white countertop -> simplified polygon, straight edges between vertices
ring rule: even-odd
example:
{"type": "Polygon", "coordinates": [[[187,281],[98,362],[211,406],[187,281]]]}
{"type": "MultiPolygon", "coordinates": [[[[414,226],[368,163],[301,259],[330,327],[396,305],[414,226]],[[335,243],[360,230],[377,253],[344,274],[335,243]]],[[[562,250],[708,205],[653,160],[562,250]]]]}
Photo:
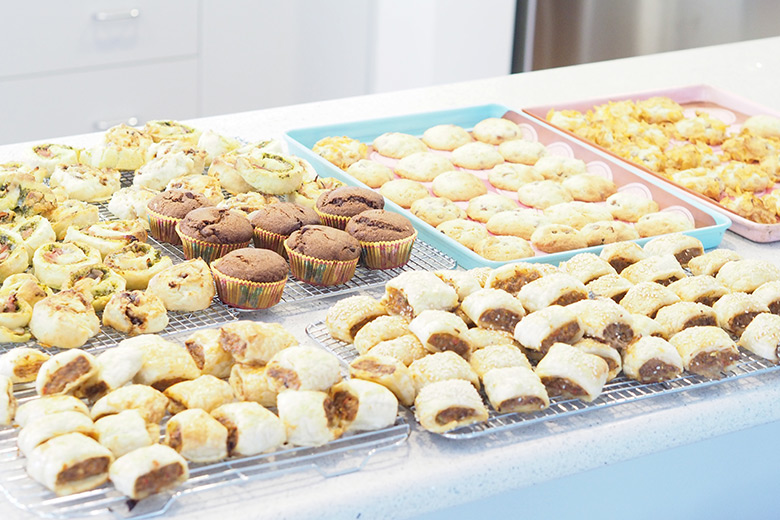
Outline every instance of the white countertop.
{"type": "MultiPolygon", "coordinates": [[[[722,461],[721,455],[732,457],[726,464],[771,480],[776,472],[776,446],[756,447],[758,433],[750,437],[751,427],[775,428],[780,415],[780,373],[774,373],[600,410],[469,441],[453,441],[430,435],[414,425],[408,442],[401,447],[375,454],[360,471],[327,479],[312,470],[275,479],[228,486],[188,496],[172,506],[166,517],[192,520],[226,515],[232,518],[404,518],[466,504],[431,517],[455,518],[496,512],[518,518],[522,511],[512,507],[514,498],[545,494],[551,485],[562,496],[578,497],[584,489],[603,497],[606,517],[617,514],[615,503],[645,504],[630,512],[633,519],[656,516],[650,481],[666,481],[685,489],[686,505],[700,513],[718,511],[727,517],[728,505],[738,501],[733,492],[756,481],[735,475],[726,482],[701,470],[694,479],[685,468],[686,456],[694,461],[696,446],[707,447],[698,460],[722,461]],[[588,478],[615,478],[634,461],[644,461],[640,472],[630,474],[637,485],[619,493],[633,495],[617,497],[588,478]],[[721,445],[707,445],[713,437],[749,443],[750,461],[729,452],[721,445]],[[679,466],[670,466],[663,453],[674,453],[679,466]],[[685,445],[689,451],[665,451],[685,445]],[[772,469],[761,473],[762,462],[772,469]]],[[[495,102],[516,108],[698,83],[711,84],[780,110],[780,38],[767,39],[523,74],[451,85],[316,103],[193,120],[192,124],[252,140],[280,136],[287,129],[495,102]]],[[[771,259],[779,246],[759,245],[728,232],[721,246],[737,250],[746,257],[771,259]]],[[[315,303],[311,312],[284,321],[300,340],[309,341],[302,327],[324,315],[324,306],[315,303]]],[[[29,517],[0,497],[0,519],[29,517]]],[[[18,156],[21,145],[0,146],[0,163],[18,156]]],[[[95,135],[64,138],[57,140],[81,146],[97,139],[95,135]]],[[[559,510],[587,518],[574,502],[559,510]]],[[[751,504],[763,504],[764,495],[748,497],[751,504]]]]}

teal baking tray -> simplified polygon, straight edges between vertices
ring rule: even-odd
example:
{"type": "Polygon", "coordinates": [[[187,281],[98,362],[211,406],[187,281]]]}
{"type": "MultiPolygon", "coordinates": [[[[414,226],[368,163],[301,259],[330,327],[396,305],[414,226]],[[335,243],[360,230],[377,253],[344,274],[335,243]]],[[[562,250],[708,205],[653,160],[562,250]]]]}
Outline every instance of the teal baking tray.
{"type": "MultiPolygon", "coordinates": [[[[490,104],[453,109],[289,130],[285,135],[291,152],[310,161],[320,176],[336,178],[350,185],[368,187],[312,151],[314,144],[326,136],[346,136],[370,144],[378,136],[386,132],[402,132],[420,137],[427,128],[440,124],[455,124],[469,130],[478,122],[488,117],[505,117],[519,124],[526,138],[538,141],[548,147],[554,146],[557,152],[584,160],[590,169],[607,170],[620,189],[637,189],[659,203],[661,210],[685,212],[695,223],[695,229],[685,233],[700,239],[706,249],[717,247],[731,223],[729,218],[705,207],[692,198],[632,166],[616,160],[610,155],[572,138],[563,132],[537,119],[499,104],[490,104]]],[[[453,258],[464,268],[500,266],[508,262],[488,260],[445,235],[397,204],[386,199],[386,209],[400,213],[410,219],[417,230],[419,238],[453,258]]],[[[600,253],[602,245],[550,254],[542,254],[522,260],[557,264],[583,252],[600,253]]],[[[635,239],[640,246],[651,238],[635,239]]]]}

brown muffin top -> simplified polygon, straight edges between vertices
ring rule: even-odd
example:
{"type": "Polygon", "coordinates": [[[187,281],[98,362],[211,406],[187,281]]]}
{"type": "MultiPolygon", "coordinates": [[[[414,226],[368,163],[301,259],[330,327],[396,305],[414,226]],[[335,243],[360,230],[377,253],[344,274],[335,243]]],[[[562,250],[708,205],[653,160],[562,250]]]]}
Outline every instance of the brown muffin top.
{"type": "Polygon", "coordinates": [[[168,217],[182,219],[192,210],[212,205],[206,197],[202,194],[187,190],[177,189],[171,189],[163,192],[151,199],[147,205],[149,209],[155,212],[168,217]]]}
{"type": "Polygon", "coordinates": [[[346,216],[353,216],[367,210],[374,209],[383,209],[384,205],[384,199],[382,195],[372,190],[351,186],[343,186],[323,193],[317,199],[316,206],[320,211],[331,215],[346,216]]]}
{"type": "Polygon", "coordinates": [[[289,267],[283,257],[271,250],[252,248],[241,248],[230,252],[214,262],[211,266],[225,275],[243,280],[255,282],[278,282],[287,276],[289,267]]]}
{"type": "Polygon", "coordinates": [[[301,254],[325,260],[352,260],[360,256],[361,248],[359,242],[346,232],[332,227],[319,225],[305,225],[300,230],[293,232],[286,242],[290,249],[301,254]]]}
{"type": "Polygon", "coordinates": [[[316,213],[312,208],[289,202],[278,202],[262,208],[250,215],[250,221],[253,227],[259,228],[277,234],[288,236],[305,225],[314,224],[320,224],[320,219],[316,213]]]}
{"type": "Polygon", "coordinates": [[[347,224],[345,231],[360,241],[369,242],[391,241],[405,238],[414,234],[414,229],[409,219],[397,213],[381,210],[368,210],[352,217],[347,224]]]}
{"type": "Polygon", "coordinates": [[[252,239],[253,229],[248,219],[241,213],[223,208],[209,207],[204,207],[189,212],[179,224],[180,232],[189,237],[211,243],[238,243],[247,242],[252,239]]]}

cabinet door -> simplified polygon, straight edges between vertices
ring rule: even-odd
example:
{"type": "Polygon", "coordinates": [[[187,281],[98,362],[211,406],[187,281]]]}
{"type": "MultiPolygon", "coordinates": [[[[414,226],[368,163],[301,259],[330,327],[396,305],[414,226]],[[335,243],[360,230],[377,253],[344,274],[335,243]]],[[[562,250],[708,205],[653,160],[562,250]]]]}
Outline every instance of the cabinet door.
{"type": "Polygon", "coordinates": [[[0,144],[10,143],[92,132],[132,119],[141,124],[150,119],[184,119],[197,117],[197,61],[192,59],[168,63],[112,68],[106,70],[64,74],[15,80],[0,80],[0,109],[3,119],[0,129],[0,144]]]}
{"type": "Polygon", "coordinates": [[[8,77],[140,61],[144,60],[197,55],[198,47],[198,24],[199,2],[192,0],[86,0],[72,1],[50,0],[28,0],[23,2],[5,2],[3,8],[3,28],[0,35],[0,77],[8,77]]]}

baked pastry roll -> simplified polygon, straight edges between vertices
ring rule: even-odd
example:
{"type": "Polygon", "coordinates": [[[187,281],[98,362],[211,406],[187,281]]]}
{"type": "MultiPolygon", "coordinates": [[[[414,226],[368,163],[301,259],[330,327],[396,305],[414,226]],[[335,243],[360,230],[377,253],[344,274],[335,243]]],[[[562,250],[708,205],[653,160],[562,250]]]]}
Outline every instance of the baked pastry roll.
{"type": "Polygon", "coordinates": [[[216,328],[198,330],[185,340],[185,347],[192,357],[201,373],[215,376],[223,379],[229,377],[234,361],[231,355],[222,349],[219,342],[220,330],[216,328]]]}
{"type": "Polygon", "coordinates": [[[18,273],[8,277],[4,280],[0,289],[0,294],[5,295],[16,294],[16,296],[26,301],[32,306],[44,298],[53,294],[53,291],[47,286],[43,284],[31,273],[18,273]]]}
{"type": "Polygon", "coordinates": [[[78,433],[71,433],[53,438],[30,452],[27,457],[26,471],[32,478],[60,496],[77,493],[96,488],[107,481],[109,468],[114,459],[110,451],[88,436],[78,433]]]}
{"type": "Polygon", "coordinates": [[[776,314],[780,314],[780,281],[772,281],[762,284],[751,294],[761,302],[767,305],[771,313],[776,314]]]}
{"type": "Polygon", "coordinates": [[[109,469],[109,478],[118,491],[132,499],[139,500],[157,493],[171,490],[185,482],[189,477],[189,472],[186,460],[173,449],[165,445],[155,444],[150,446],[139,448],[124,455],[116,460],[109,469]]]}
{"type": "Polygon", "coordinates": [[[406,271],[387,282],[385,286],[385,293],[381,302],[390,314],[398,314],[411,319],[425,310],[433,309],[438,310],[451,310],[458,306],[458,296],[455,290],[432,273],[427,271],[406,271]]]}
{"type": "Polygon", "coordinates": [[[108,255],[104,259],[104,264],[126,279],[127,290],[146,289],[151,278],[172,265],[172,260],[150,245],[142,242],[133,242],[108,255]]]}
{"type": "Polygon", "coordinates": [[[368,353],[357,357],[349,364],[349,373],[352,378],[361,379],[374,382],[386,387],[396,396],[401,404],[405,406],[411,406],[415,400],[416,388],[410,370],[405,365],[395,358],[368,353]]]}
{"type": "Polygon", "coordinates": [[[43,299],[34,306],[32,315],[29,325],[31,332],[40,343],[46,346],[54,346],[62,348],[75,348],[83,345],[100,331],[100,322],[91,304],[91,296],[85,294],[77,289],[68,289],[43,299]]]}
{"type": "Polygon", "coordinates": [[[549,406],[549,398],[545,387],[535,372],[528,366],[511,366],[500,368],[495,368],[487,372],[483,377],[483,382],[485,386],[485,391],[492,407],[499,413],[528,413],[543,410],[549,406]]]}
{"type": "Polygon", "coordinates": [[[0,295],[0,326],[10,329],[15,329],[19,330],[28,325],[32,315],[32,307],[27,301],[21,298],[16,293],[12,293],[7,295],[0,295]]]}
{"type": "Polygon", "coordinates": [[[436,433],[443,433],[464,426],[488,420],[488,412],[479,394],[472,384],[467,381],[458,379],[451,379],[432,383],[422,389],[415,400],[415,416],[422,427],[427,430],[436,433]]]}
{"type": "Polygon", "coordinates": [[[525,316],[525,311],[520,301],[509,293],[499,289],[482,289],[465,298],[460,307],[473,322],[482,328],[503,330],[509,332],[513,332],[517,323],[525,316]]]}
{"type": "Polygon", "coordinates": [[[272,412],[255,402],[238,402],[236,403],[226,403],[211,411],[211,415],[228,429],[228,456],[250,456],[274,450],[286,442],[286,432],[282,421],[272,412]]]}
{"type": "Polygon", "coordinates": [[[330,393],[336,407],[343,410],[343,423],[347,425],[344,432],[377,430],[391,426],[395,423],[398,410],[398,401],[393,393],[382,385],[369,381],[358,379],[346,379],[333,386],[330,393]]]}
{"type": "Polygon", "coordinates": [[[738,342],[739,346],[775,363],[779,362],[778,353],[780,346],[780,316],[768,313],[762,313],[755,317],[742,333],[738,342]]]}
{"type": "Polygon", "coordinates": [[[21,236],[15,232],[7,229],[0,228],[0,279],[4,280],[10,276],[22,272],[27,269],[29,262],[29,258],[27,250],[21,236]]]}
{"type": "Polygon", "coordinates": [[[753,319],[757,315],[764,312],[769,312],[769,308],[764,304],[752,295],[742,292],[734,292],[723,296],[716,302],[712,306],[717,318],[717,324],[722,328],[739,336],[753,319]]]}
{"type": "Polygon", "coordinates": [[[620,274],[622,276],[635,284],[642,282],[655,282],[665,286],[676,281],[686,277],[686,275],[680,264],[672,254],[665,254],[658,256],[651,256],[626,267],[620,274]]]}
{"type": "Polygon", "coordinates": [[[643,383],[652,383],[674,379],[680,376],[684,370],[683,361],[677,349],[663,338],[651,336],[643,336],[629,345],[623,352],[623,371],[627,377],[643,383]]]}
{"type": "Polygon", "coordinates": [[[645,315],[644,314],[632,314],[633,326],[635,333],[635,337],[640,337],[651,336],[660,337],[666,339],[669,337],[669,333],[660,323],[645,315]]]}
{"type": "Polygon", "coordinates": [[[524,353],[517,347],[513,344],[497,344],[486,346],[478,350],[472,354],[469,363],[476,374],[482,379],[486,373],[496,368],[514,367],[518,366],[531,368],[531,365],[524,353]]]}
{"type": "Polygon", "coordinates": [[[126,286],[125,279],[103,264],[97,264],[78,268],[72,271],[67,280],[63,285],[62,289],[69,289],[76,288],[83,291],[88,291],[92,297],[92,305],[95,311],[102,311],[111,298],[116,294],[125,290],[126,286]]]}
{"type": "Polygon", "coordinates": [[[196,146],[202,131],[176,121],[166,120],[149,120],[141,130],[144,134],[148,135],[157,143],[164,140],[177,140],[192,146],[196,146]]]}
{"type": "Polygon", "coordinates": [[[378,344],[382,342],[395,339],[410,334],[409,323],[404,317],[396,315],[387,315],[377,317],[360,328],[355,335],[353,344],[359,354],[364,354],[368,352],[378,344]]]}
{"type": "Polygon", "coordinates": [[[559,266],[559,270],[578,279],[583,283],[586,284],[603,276],[617,274],[616,270],[607,261],[592,253],[580,253],[563,262],[559,266]]]}
{"type": "Polygon", "coordinates": [[[370,350],[374,355],[387,356],[400,360],[404,365],[408,366],[414,361],[426,356],[430,353],[413,333],[409,333],[399,337],[379,342],[370,350]]]}
{"type": "Polygon", "coordinates": [[[97,434],[92,421],[88,416],[76,411],[64,411],[40,417],[30,421],[21,429],[17,438],[17,447],[22,454],[29,455],[32,450],[41,444],[57,436],[77,432],[96,439],[97,434]]]}
{"type": "Polygon", "coordinates": [[[641,282],[631,287],[620,302],[620,305],[633,314],[641,314],[653,318],[661,308],[679,302],[680,298],[672,291],[666,287],[657,283],[648,281],[641,282]]]}
{"type": "Polygon", "coordinates": [[[326,327],[333,338],[349,343],[353,342],[355,336],[362,327],[374,319],[387,313],[383,305],[375,299],[366,295],[356,295],[341,300],[331,307],[326,316],[325,321],[326,327]]]}
{"type": "Polygon", "coordinates": [[[229,383],[237,399],[241,401],[253,401],[265,407],[272,407],[276,406],[276,402],[277,394],[271,383],[270,379],[266,377],[266,367],[246,365],[235,363],[230,370],[229,383]]]}
{"type": "Polygon", "coordinates": [[[77,412],[89,417],[90,413],[88,408],[82,401],[75,397],[70,395],[53,395],[49,396],[44,396],[37,399],[29,400],[19,406],[16,411],[15,420],[16,424],[22,427],[32,423],[42,417],[47,417],[62,412],[77,412]]]}
{"type": "Polygon", "coordinates": [[[454,269],[452,270],[446,270],[434,271],[434,274],[457,291],[458,299],[461,301],[470,294],[479,290],[482,286],[473,272],[454,269]]]}
{"type": "Polygon", "coordinates": [[[729,292],[727,288],[717,281],[714,277],[707,275],[696,275],[684,278],[672,283],[668,287],[684,301],[700,303],[711,307],[718,299],[729,292]]]}
{"type": "Polygon", "coordinates": [[[97,202],[109,200],[114,192],[120,189],[120,175],[119,170],[98,168],[83,164],[76,165],[60,165],[56,167],[50,178],[50,187],[55,188],[60,187],[66,192],[69,198],[87,202],[97,202]]]}
{"type": "Polygon", "coordinates": [[[175,151],[153,158],[136,170],[132,186],[162,191],[172,179],[187,175],[198,175],[202,173],[205,160],[205,157],[180,150],[175,151]]]}
{"type": "Polygon", "coordinates": [[[142,351],[142,364],[141,368],[133,379],[133,382],[151,386],[161,391],[172,385],[181,381],[194,379],[201,375],[200,371],[192,358],[184,347],[153,334],[146,334],[121,341],[120,345],[134,344],[139,346],[142,351]]]}
{"type": "Polygon", "coordinates": [[[107,393],[130,383],[141,368],[143,359],[143,352],[137,344],[125,343],[110,349],[105,350],[96,356],[98,371],[76,390],[76,396],[84,397],[93,402],[107,393]]]}
{"type": "Polygon", "coordinates": [[[152,139],[143,132],[125,124],[120,124],[107,130],[104,136],[104,143],[81,151],[79,155],[79,162],[97,168],[114,168],[118,170],[130,171],[138,169],[146,160],[146,149],[153,144],[152,139]]]}
{"type": "Polygon", "coordinates": [[[318,390],[325,391],[342,378],[338,360],[335,356],[317,347],[309,346],[291,346],[275,354],[267,364],[265,374],[271,386],[277,393],[286,390],[318,390]]]}
{"type": "Polygon", "coordinates": [[[155,424],[147,424],[142,415],[136,410],[129,409],[116,414],[105,416],[94,423],[97,439],[102,445],[110,450],[115,457],[119,457],[137,449],[157,443],[160,435],[159,426],[155,424]]]}
{"type": "Polygon", "coordinates": [[[102,319],[103,325],[108,326],[132,336],[140,334],[155,333],[163,330],[168,324],[167,312],[161,299],[154,294],[136,289],[135,291],[123,291],[115,293],[105,306],[102,319]]]}
{"type": "Polygon", "coordinates": [[[571,345],[589,354],[595,355],[606,361],[608,368],[608,372],[607,383],[619,375],[622,369],[622,362],[620,352],[616,349],[608,344],[599,340],[592,338],[584,338],[571,345]]]}
{"type": "Polygon", "coordinates": [[[515,295],[527,284],[543,276],[543,272],[540,264],[529,263],[525,262],[513,262],[493,269],[489,274],[484,284],[485,288],[500,289],[509,293],[515,295]]]}
{"type": "Polygon", "coordinates": [[[128,244],[136,241],[145,242],[147,238],[147,232],[140,220],[134,219],[132,220],[116,220],[96,223],[84,228],[69,227],[65,235],[65,240],[85,244],[97,249],[103,257],[115,252],[128,244]]]}
{"type": "Polygon", "coordinates": [[[678,233],[672,233],[672,234],[660,236],[652,239],[645,244],[643,248],[650,255],[658,256],[663,255],[672,254],[682,266],[686,266],[691,259],[704,254],[702,242],[694,237],[678,233]]]}
{"type": "Polygon", "coordinates": [[[166,185],[165,191],[177,189],[190,191],[203,194],[212,205],[217,205],[225,200],[219,180],[214,177],[206,175],[185,175],[185,176],[174,178],[166,185]]]}
{"type": "Polygon", "coordinates": [[[608,274],[593,280],[586,284],[586,289],[596,297],[609,298],[618,303],[626,294],[629,289],[634,285],[625,278],[617,274],[608,274]]]}
{"type": "Polygon", "coordinates": [[[112,391],[99,399],[93,406],[91,410],[91,418],[96,421],[106,416],[120,413],[125,410],[137,410],[147,423],[158,424],[166,413],[169,402],[168,398],[161,392],[149,386],[141,384],[131,384],[112,391]]]}
{"type": "Polygon", "coordinates": [[[223,325],[220,329],[219,343],[222,349],[231,354],[236,362],[253,365],[263,365],[269,362],[274,355],[287,348],[299,344],[294,336],[277,323],[266,323],[241,320],[223,325]]]}
{"type": "Polygon", "coordinates": [[[537,311],[553,305],[565,306],[580,300],[588,298],[587,290],[582,282],[568,274],[562,273],[554,273],[531,282],[522,287],[517,296],[525,308],[530,312],[537,311]]]}
{"type": "Polygon", "coordinates": [[[0,374],[0,426],[10,426],[14,418],[17,408],[17,402],[13,392],[13,383],[11,379],[4,375],[0,374]]]}
{"type": "Polygon", "coordinates": [[[425,386],[434,382],[450,379],[460,379],[468,381],[473,384],[476,388],[480,387],[479,377],[468,362],[450,350],[430,355],[415,361],[409,366],[409,370],[418,392],[425,386]]]}
{"type": "Polygon", "coordinates": [[[520,346],[511,333],[498,330],[485,329],[477,327],[474,327],[460,334],[465,340],[471,344],[473,352],[491,345],[500,345],[507,344],[515,346],[520,346]]]}
{"type": "Polygon", "coordinates": [[[216,294],[212,274],[207,264],[201,258],[196,258],[169,267],[153,276],[149,281],[147,292],[156,296],[162,301],[166,309],[170,311],[196,311],[208,308],[216,294]]]}
{"type": "Polygon", "coordinates": [[[113,194],[107,206],[110,213],[118,218],[127,220],[138,219],[148,230],[148,222],[146,210],[148,202],[158,194],[158,191],[132,186],[122,188],[113,194]]]}
{"type": "Polygon", "coordinates": [[[101,263],[101,256],[98,250],[85,244],[70,242],[60,243],[50,242],[39,247],[33,256],[32,263],[36,277],[43,283],[54,289],[61,289],[68,280],[72,271],[85,267],[94,266],[101,263]]]}
{"type": "Polygon", "coordinates": [[[209,412],[218,407],[234,400],[234,394],[229,383],[210,375],[202,375],[193,380],[183,381],[170,386],[163,392],[170,401],[168,407],[170,413],[175,414],[185,409],[198,408],[209,412]]]}
{"type": "Polygon", "coordinates": [[[647,253],[637,244],[633,242],[617,242],[617,243],[605,245],[599,255],[603,259],[607,261],[619,274],[627,267],[643,259],[647,258],[647,253]]]}
{"type": "Polygon", "coordinates": [[[596,300],[583,300],[570,305],[569,309],[576,315],[584,336],[602,341],[619,350],[623,348],[634,339],[632,315],[622,307],[609,299],[598,299],[596,300]]]}
{"type": "Polygon", "coordinates": [[[56,235],[52,226],[49,220],[40,215],[33,215],[28,217],[16,220],[10,228],[13,231],[20,236],[27,250],[28,257],[32,258],[36,249],[46,243],[56,241],[56,235]]]}
{"type": "Polygon", "coordinates": [[[677,350],[683,361],[685,369],[693,373],[707,377],[714,378],[720,377],[722,372],[730,370],[739,359],[739,353],[736,345],[727,332],[718,327],[705,326],[688,328],[672,336],[669,341],[677,350]]]}
{"type": "Polygon", "coordinates": [[[98,222],[99,218],[98,206],[73,199],[69,199],[59,203],[47,218],[49,219],[58,240],[63,240],[69,227],[83,228],[89,226],[98,222]]]}
{"type": "Polygon", "coordinates": [[[342,433],[338,423],[334,402],[327,393],[321,391],[305,390],[298,391],[287,391],[279,394],[277,402],[279,417],[284,425],[288,443],[297,446],[320,446],[339,437],[342,433]]]}
{"type": "Polygon", "coordinates": [[[733,292],[745,292],[750,293],[765,283],[780,280],[780,268],[773,264],[767,261],[749,259],[726,262],[718,271],[717,275],[715,276],[716,280],[733,292]]]}
{"type": "Polygon", "coordinates": [[[44,362],[41,366],[36,377],[35,386],[38,395],[50,395],[70,393],[97,372],[98,366],[94,356],[86,352],[78,350],[67,350],[54,355],[44,362]]]}
{"type": "Polygon", "coordinates": [[[39,144],[33,146],[26,155],[25,163],[32,168],[42,168],[50,175],[58,165],[75,165],[79,164],[79,159],[80,149],[64,144],[39,144]]]}
{"type": "Polygon", "coordinates": [[[568,398],[578,398],[587,402],[593,401],[600,395],[608,377],[609,371],[608,365],[601,357],[588,353],[564,343],[555,343],[549,349],[547,353],[538,364],[535,370],[550,396],[562,396],[568,398]]]}
{"type": "Polygon", "coordinates": [[[525,348],[546,353],[551,345],[558,342],[567,343],[572,343],[582,338],[583,332],[577,315],[566,307],[558,305],[553,305],[531,313],[518,323],[514,332],[514,338],[525,348]]]}
{"type": "Polygon", "coordinates": [[[23,347],[16,347],[1,355],[0,356],[0,375],[8,378],[13,383],[25,383],[34,381],[41,366],[44,362],[50,358],[50,355],[35,348],[23,347]]]}
{"type": "Polygon", "coordinates": [[[703,275],[716,276],[721,267],[726,263],[730,261],[741,260],[741,256],[736,252],[728,249],[716,249],[694,258],[689,261],[688,266],[693,275],[703,275]]]}
{"type": "Polygon", "coordinates": [[[471,346],[459,336],[468,328],[461,318],[452,313],[439,310],[425,310],[412,320],[409,325],[409,329],[419,340],[428,351],[432,352],[451,351],[467,359],[471,352],[471,346]]]}
{"type": "Polygon", "coordinates": [[[671,336],[684,329],[695,326],[717,326],[717,320],[715,311],[710,307],[701,303],[690,302],[682,301],[662,308],[657,313],[655,319],[664,329],[670,337],[671,336]]]}
{"type": "Polygon", "coordinates": [[[187,409],[171,417],[166,426],[164,443],[175,450],[188,461],[195,462],[215,462],[227,458],[227,445],[228,429],[202,409],[187,409]]]}

